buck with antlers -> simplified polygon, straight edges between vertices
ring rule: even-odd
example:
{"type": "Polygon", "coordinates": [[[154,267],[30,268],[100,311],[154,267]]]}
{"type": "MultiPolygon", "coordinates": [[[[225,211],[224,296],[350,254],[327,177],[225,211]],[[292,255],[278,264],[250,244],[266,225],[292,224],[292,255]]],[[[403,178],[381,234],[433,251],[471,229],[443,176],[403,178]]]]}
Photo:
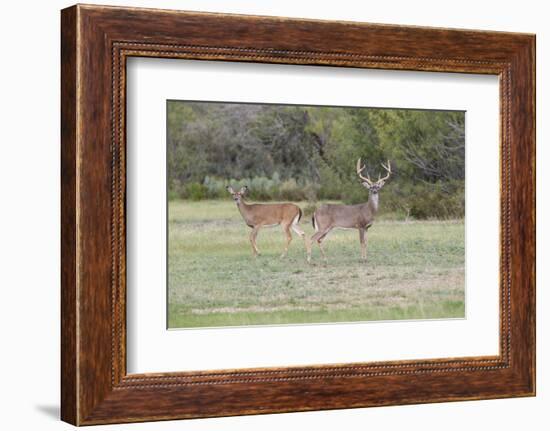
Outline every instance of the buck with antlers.
{"type": "Polygon", "coordinates": [[[227,190],[232,196],[245,222],[252,230],[250,234],[250,241],[252,246],[254,258],[260,254],[256,242],[257,235],[260,228],[281,225],[285,235],[286,243],[281,258],[287,255],[289,246],[292,239],[291,229],[304,239],[307,255],[309,259],[310,253],[308,242],[304,232],[299,226],[299,222],[302,216],[302,211],[297,205],[289,203],[271,204],[247,204],[244,200],[244,194],[249,190],[247,186],[242,187],[237,193],[231,186],[227,186],[227,190]]]}
{"type": "Polygon", "coordinates": [[[369,193],[368,202],[356,205],[330,204],[325,204],[319,207],[314,213],[312,219],[313,226],[316,232],[311,239],[312,243],[317,241],[325,262],[327,258],[322,246],[323,241],[331,230],[335,228],[358,229],[361,247],[361,258],[366,261],[367,255],[367,244],[366,233],[373,223],[379,206],[379,197],[378,193],[392,173],[389,160],[386,165],[382,164],[382,167],[386,170],[386,174],[382,179],[379,174],[378,181],[372,181],[368,175],[363,177],[362,173],[365,169],[365,166],[361,167],[361,159],[358,159],[356,170],[357,174],[361,180],[364,187],[368,189],[369,193]]]}

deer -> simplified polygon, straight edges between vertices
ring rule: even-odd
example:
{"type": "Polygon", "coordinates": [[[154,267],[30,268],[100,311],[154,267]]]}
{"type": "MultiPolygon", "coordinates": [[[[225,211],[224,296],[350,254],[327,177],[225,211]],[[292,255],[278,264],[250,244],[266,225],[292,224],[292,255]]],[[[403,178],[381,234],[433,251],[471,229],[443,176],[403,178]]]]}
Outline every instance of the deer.
{"type": "MultiPolygon", "coordinates": [[[[361,157],[357,162],[356,171],[362,184],[369,192],[368,200],[366,203],[354,205],[334,204],[323,204],[315,211],[312,217],[312,222],[315,232],[311,238],[311,243],[316,242],[319,246],[325,262],[327,262],[327,257],[322,245],[323,241],[331,230],[335,228],[354,229],[358,229],[361,248],[361,260],[367,261],[367,232],[374,222],[379,206],[379,192],[392,173],[389,159],[386,165],[382,164],[387,174],[381,179],[380,173],[377,181],[372,181],[367,172],[367,176],[363,176],[362,173],[366,166],[361,166],[361,157]]],[[[307,260],[310,261],[310,255],[307,260]]]]}
{"type": "Polygon", "coordinates": [[[243,186],[239,191],[235,191],[231,186],[227,186],[227,190],[232,196],[246,224],[252,229],[249,238],[252,248],[254,258],[261,254],[256,244],[256,240],[259,230],[264,227],[282,226],[286,241],[284,249],[280,257],[283,258],[287,256],[289,246],[292,240],[291,230],[303,238],[309,262],[310,254],[308,241],[304,231],[299,226],[299,222],[302,216],[302,211],[297,205],[290,203],[260,204],[249,204],[245,202],[244,197],[248,190],[248,186],[243,186]]]}

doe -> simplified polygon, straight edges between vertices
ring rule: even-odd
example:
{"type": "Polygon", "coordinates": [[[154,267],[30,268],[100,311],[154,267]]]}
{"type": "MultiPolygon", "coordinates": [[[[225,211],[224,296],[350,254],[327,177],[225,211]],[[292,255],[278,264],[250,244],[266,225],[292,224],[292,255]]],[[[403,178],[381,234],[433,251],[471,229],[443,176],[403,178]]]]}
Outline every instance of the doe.
{"type": "Polygon", "coordinates": [[[281,258],[287,255],[289,246],[292,239],[291,229],[304,239],[307,255],[309,260],[310,253],[308,241],[303,230],[299,226],[299,222],[302,216],[302,211],[297,205],[290,203],[264,204],[249,204],[244,201],[244,196],[248,189],[247,185],[243,187],[237,192],[231,186],[227,186],[227,190],[232,196],[245,222],[252,230],[249,237],[252,246],[254,258],[260,253],[256,243],[256,237],[260,228],[281,225],[285,235],[286,243],[281,258]]]}

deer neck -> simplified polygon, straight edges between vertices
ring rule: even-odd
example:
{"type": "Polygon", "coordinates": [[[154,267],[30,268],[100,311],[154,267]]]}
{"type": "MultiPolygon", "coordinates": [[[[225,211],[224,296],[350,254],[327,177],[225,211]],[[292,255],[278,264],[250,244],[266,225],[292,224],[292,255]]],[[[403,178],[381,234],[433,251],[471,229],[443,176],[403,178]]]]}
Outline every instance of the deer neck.
{"type": "Polygon", "coordinates": [[[369,193],[369,198],[367,203],[367,207],[370,211],[372,215],[374,215],[378,212],[379,204],[379,194],[377,193],[369,193]]]}
{"type": "Polygon", "coordinates": [[[250,213],[249,214],[250,209],[250,205],[249,205],[241,198],[240,202],[237,203],[237,206],[244,220],[248,222],[249,217],[250,213]]]}

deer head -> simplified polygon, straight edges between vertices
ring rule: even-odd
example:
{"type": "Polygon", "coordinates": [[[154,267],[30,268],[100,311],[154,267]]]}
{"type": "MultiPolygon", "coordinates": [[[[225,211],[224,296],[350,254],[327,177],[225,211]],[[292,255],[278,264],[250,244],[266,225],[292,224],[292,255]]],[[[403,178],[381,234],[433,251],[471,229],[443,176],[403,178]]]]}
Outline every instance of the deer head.
{"type": "Polygon", "coordinates": [[[227,186],[226,189],[232,196],[234,200],[237,204],[241,203],[241,200],[244,195],[247,192],[248,188],[245,184],[238,192],[235,192],[233,188],[231,186],[227,186]]]}
{"type": "Polygon", "coordinates": [[[377,194],[384,185],[386,181],[391,175],[391,165],[389,159],[386,165],[381,164],[387,173],[382,179],[379,173],[378,181],[372,181],[367,173],[366,177],[362,175],[362,171],[365,170],[365,165],[361,167],[361,159],[359,158],[357,162],[356,170],[359,177],[362,181],[362,185],[368,189],[370,193],[377,194]]]}

